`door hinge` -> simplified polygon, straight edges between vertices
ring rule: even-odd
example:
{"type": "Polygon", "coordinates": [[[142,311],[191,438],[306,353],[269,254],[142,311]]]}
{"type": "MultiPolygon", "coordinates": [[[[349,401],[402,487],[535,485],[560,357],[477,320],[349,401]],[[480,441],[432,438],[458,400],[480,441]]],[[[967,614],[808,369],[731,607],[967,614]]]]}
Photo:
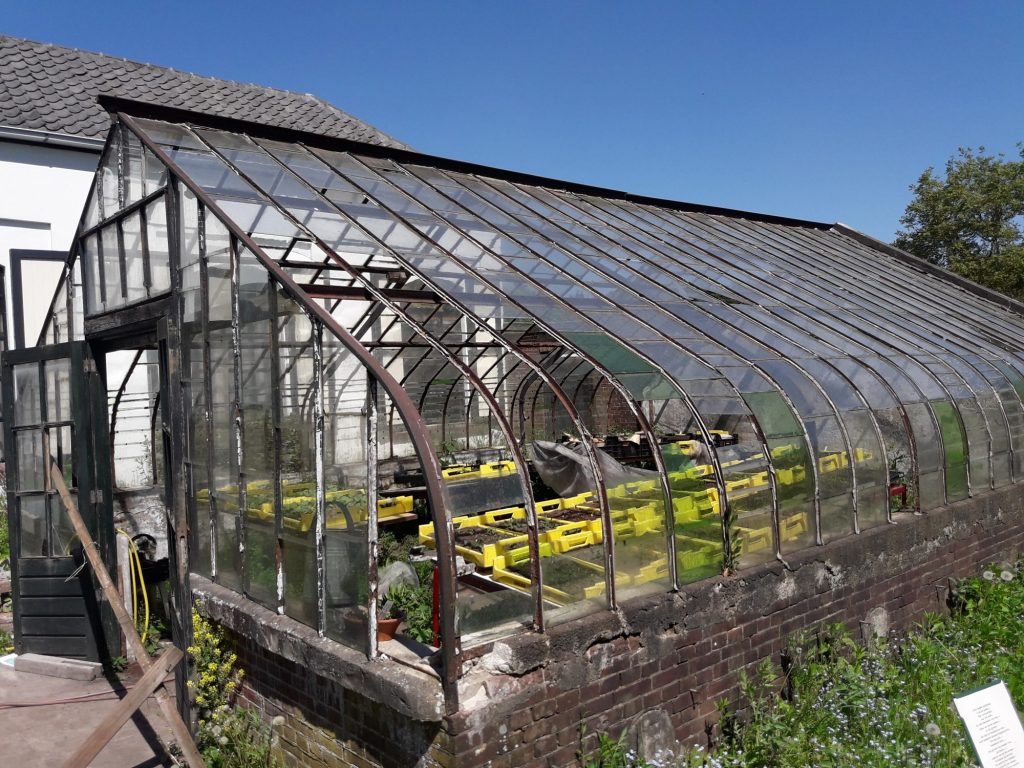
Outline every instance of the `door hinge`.
{"type": "Polygon", "coordinates": [[[104,501],[104,495],[102,491],[97,489],[93,489],[90,494],[90,500],[91,504],[96,505],[102,504],[104,501]]]}
{"type": "Polygon", "coordinates": [[[86,374],[97,374],[98,371],[95,360],[91,358],[86,358],[83,362],[83,369],[86,374]]]}

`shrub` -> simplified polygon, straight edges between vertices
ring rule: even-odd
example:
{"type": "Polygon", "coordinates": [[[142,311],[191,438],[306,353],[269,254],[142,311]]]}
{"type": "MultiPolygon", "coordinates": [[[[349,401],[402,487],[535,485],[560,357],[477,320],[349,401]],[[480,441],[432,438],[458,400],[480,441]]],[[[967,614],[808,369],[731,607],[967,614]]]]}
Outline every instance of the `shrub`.
{"type": "Polygon", "coordinates": [[[235,695],[244,675],[243,671],[236,667],[237,657],[227,646],[223,630],[207,620],[194,608],[192,613],[194,641],[187,651],[193,664],[194,676],[187,683],[199,712],[196,743],[208,768],[271,768],[277,765],[270,752],[270,731],[263,726],[257,713],[233,706],[235,695]]]}

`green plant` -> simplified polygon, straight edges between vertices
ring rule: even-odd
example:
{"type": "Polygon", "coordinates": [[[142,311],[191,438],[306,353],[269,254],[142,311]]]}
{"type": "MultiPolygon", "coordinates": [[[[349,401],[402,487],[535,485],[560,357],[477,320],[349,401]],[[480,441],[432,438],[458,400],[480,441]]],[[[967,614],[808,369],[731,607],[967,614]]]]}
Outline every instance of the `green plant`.
{"type": "Polygon", "coordinates": [[[170,632],[168,627],[162,619],[154,618],[151,613],[148,625],[148,630],[144,646],[148,654],[152,656],[159,650],[161,640],[170,637],[170,632]]]}
{"type": "Polygon", "coordinates": [[[234,695],[244,676],[243,671],[237,667],[237,655],[228,649],[223,629],[205,619],[195,607],[192,612],[194,642],[187,650],[193,665],[193,676],[187,683],[199,712],[196,743],[208,768],[270,768],[277,764],[270,751],[270,732],[262,725],[257,714],[233,706],[234,695]]]}
{"type": "Polygon", "coordinates": [[[992,566],[977,577],[957,582],[950,595],[951,616],[930,615],[910,633],[857,643],[842,625],[827,625],[792,638],[781,668],[763,662],[753,675],[742,675],[738,702],[720,704],[722,738],[711,756],[696,748],[686,758],[692,764],[794,768],[812,765],[875,768],[898,765],[967,768],[975,761],[962,724],[951,706],[952,697],[993,679],[1005,680],[1015,701],[1024,699],[1024,646],[1018,641],[1024,625],[1024,580],[1015,567],[992,566]]]}
{"type": "Polygon", "coordinates": [[[452,439],[447,439],[439,442],[437,446],[437,454],[439,462],[442,468],[450,467],[456,463],[455,455],[460,449],[459,441],[452,439]]]}
{"type": "Polygon", "coordinates": [[[729,504],[725,504],[722,513],[722,522],[725,532],[725,545],[723,549],[723,575],[729,575],[738,569],[742,546],[742,542],[737,530],[738,524],[735,512],[729,504]]]}
{"type": "Polygon", "coordinates": [[[109,668],[113,673],[118,674],[124,671],[127,667],[129,662],[125,656],[118,656],[110,659],[108,663],[109,668]]]}
{"type": "MultiPolygon", "coordinates": [[[[597,743],[593,749],[585,751],[581,749],[577,754],[582,768],[656,768],[652,764],[643,759],[636,751],[627,747],[627,735],[624,731],[617,740],[604,733],[597,734],[597,743]]],[[[580,731],[581,741],[585,740],[587,732],[586,726],[581,726],[580,731]]]]}
{"type": "Polygon", "coordinates": [[[430,644],[433,639],[433,592],[431,584],[415,586],[405,583],[391,585],[386,598],[391,603],[391,610],[395,617],[404,618],[407,634],[420,642],[430,644]]]}

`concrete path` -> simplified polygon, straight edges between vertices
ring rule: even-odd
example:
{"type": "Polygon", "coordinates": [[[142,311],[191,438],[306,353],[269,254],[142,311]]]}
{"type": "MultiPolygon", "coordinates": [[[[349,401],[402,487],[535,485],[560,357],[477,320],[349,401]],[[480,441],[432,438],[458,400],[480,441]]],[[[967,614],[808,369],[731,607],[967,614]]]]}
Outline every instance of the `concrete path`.
{"type": "MultiPolygon", "coordinates": [[[[123,687],[115,688],[103,677],[87,683],[21,672],[0,664],[0,766],[14,768],[56,768],[86,739],[125,693],[123,687]],[[12,708],[4,706],[11,702],[54,702],[93,693],[104,694],[98,699],[12,708]]],[[[90,768],[155,768],[174,765],[165,755],[160,743],[168,740],[169,730],[154,699],[150,697],[139,712],[125,725],[92,763],[90,768]]],[[[125,685],[132,685],[141,675],[136,665],[122,676],[125,685]]]]}

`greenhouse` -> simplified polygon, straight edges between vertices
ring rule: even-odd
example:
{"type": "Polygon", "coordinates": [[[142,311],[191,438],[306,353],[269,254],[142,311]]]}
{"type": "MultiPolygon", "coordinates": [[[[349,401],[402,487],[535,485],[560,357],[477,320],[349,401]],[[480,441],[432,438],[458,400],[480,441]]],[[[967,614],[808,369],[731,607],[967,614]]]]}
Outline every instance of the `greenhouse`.
{"type": "Polygon", "coordinates": [[[103,350],[149,348],[159,359],[159,406],[152,437],[170,520],[178,631],[187,634],[189,582],[207,579],[370,659],[380,657],[436,675],[452,712],[466,656],[502,637],[552,628],[639,598],[773,561],[1013,484],[1024,476],[1024,318],[1011,303],[844,227],[647,198],[356,142],[136,104],[109,102],[115,121],[40,345],[5,362],[4,400],[15,554],[22,572],[67,550],[69,524],[41,466],[48,455],[65,471],[108,558],[113,546],[105,405],[103,350]],[[385,626],[392,616],[403,619],[393,637],[385,626]]]}

